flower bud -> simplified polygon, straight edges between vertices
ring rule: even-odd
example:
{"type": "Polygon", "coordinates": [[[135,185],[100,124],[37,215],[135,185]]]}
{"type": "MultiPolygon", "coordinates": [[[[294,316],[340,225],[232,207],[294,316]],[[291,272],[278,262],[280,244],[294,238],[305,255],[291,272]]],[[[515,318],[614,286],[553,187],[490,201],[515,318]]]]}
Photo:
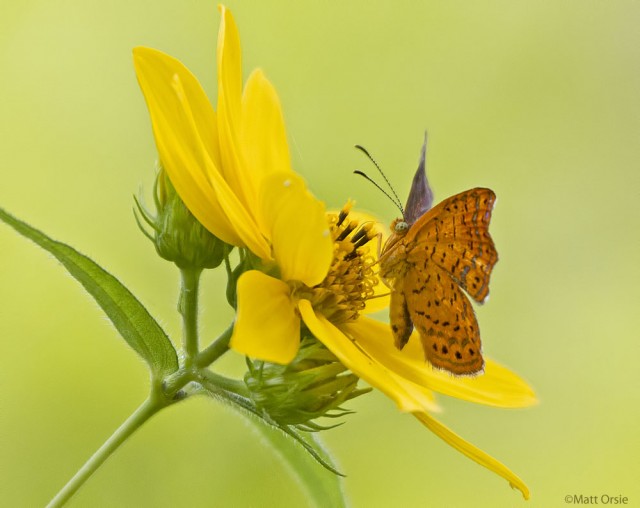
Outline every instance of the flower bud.
{"type": "Polygon", "coordinates": [[[154,186],[154,201],[156,209],[155,216],[143,207],[138,200],[134,197],[137,209],[136,220],[143,233],[154,243],[156,250],[161,257],[176,264],[180,269],[195,269],[214,268],[220,265],[226,255],[231,251],[232,247],[210,233],[189,211],[175,190],[164,170],[160,167],[154,186]],[[147,225],[153,229],[153,233],[148,232],[141,222],[138,213],[147,225]]]}
{"type": "Polygon", "coordinates": [[[313,337],[304,337],[297,356],[290,364],[284,365],[247,359],[249,370],[245,376],[245,383],[249,389],[251,398],[258,409],[263,411],[280,424],[293,425],[303,430],[321,430],[332,427],[321,426],[311,421],[320,417],[334,418],[351,413],[340,407],[342,403],[369,391],[371,389],[357,389],[358,377],[347,370],[325,346],[313,337]]]}

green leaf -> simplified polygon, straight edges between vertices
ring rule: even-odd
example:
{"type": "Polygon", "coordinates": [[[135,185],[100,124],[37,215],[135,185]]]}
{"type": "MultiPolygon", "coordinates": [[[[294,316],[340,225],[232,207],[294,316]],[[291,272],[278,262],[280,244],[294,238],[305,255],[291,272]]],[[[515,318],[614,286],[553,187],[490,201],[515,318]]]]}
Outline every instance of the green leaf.
{"type": "Polygon", "coordinates": [[[323,448],[315,434],[311,433],[298,434],[292,441],[290,432],[283,433],[264,425],[255,425],[256,429],[280,456],[289,470],[296,478],[301,487],[305,490],[310,499],[318,508],[331,507],[346,507],[347,504],[343,490],[341,477],[326,469],[322,468],[310,457],[302,453],[296,441],[302,440],[306,441],[307,445],[315,451],[315,460],[318,456],[325,463],[332,464],[332,460],[327,450],[323,448]]]}
{"type": "Polygon", "coordinates": [[[18,232],[49,252],[59,260],[74,278],[78,280],[101,307],[125,340],[149,365],[154,377],[166,375],[178,370],[178,361],[176,352],[169,338],[147,310],[123,284],[93,261],[66,244],[56,241],[9,214],[0,208],[0,219],[12,227],[18,232]]]}
{"type": "Polygon", "coordinates": [[[281,425],[258,412],[249,399],[213,386],[209,387],[205,381],[204,385],[206,393],[236,410],[245,417],[251,426],[270,446],[271,451],[278,455],[301,487],[306,493],[312,505],[322,508],[329,506],[333,508],[342,508],[347,506],[341,482],[342,474],[338,472],[329,454],[312,434],[301,434],[290,426],[281,425]]]}

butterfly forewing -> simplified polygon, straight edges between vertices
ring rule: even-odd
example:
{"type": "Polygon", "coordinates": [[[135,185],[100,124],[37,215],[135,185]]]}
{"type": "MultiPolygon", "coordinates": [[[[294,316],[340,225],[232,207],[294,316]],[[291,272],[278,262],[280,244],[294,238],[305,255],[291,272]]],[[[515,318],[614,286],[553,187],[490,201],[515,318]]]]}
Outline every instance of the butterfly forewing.
{"type": "Polygon", "coordinates": [[[435,264],[427,271],[409,268],[404,277],[403,290],[410,318],[420,335],[426,358],[434,367],[443,369],[458,375],[467,375],[476,374],[483,370],[484,363],[481,352],[481,344],[479,330],[471,303],[448,273],[435,264]]]}
{"type": "Polygon", "coordinates": [[[496,195],[489,189],[477,188],[450,197],[426,213],[412,226],[403,240],[407,250],[406,260],[410,265],[428,272],[428,264],[435,264],[451,276],[458,285],[467,291],[472,298],[482,303],[488,295],[491,271],[498,259],[497,251],[488,230],[492,210],[496,195]]]}

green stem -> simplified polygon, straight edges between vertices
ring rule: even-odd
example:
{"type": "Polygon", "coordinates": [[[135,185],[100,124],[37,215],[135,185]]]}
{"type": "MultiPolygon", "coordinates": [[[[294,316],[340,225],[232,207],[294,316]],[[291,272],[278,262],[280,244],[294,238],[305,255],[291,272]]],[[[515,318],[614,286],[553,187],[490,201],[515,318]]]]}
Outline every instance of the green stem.
{"type": "Polygon", "coordinates": [[[229,350],[229,342],[233,333],[234,323],[232,323],[215,341],[197,355],[194,362],[197,367],[206,367],[210,365],[229,350]]]}
{"type": "Polygon", "coordinates": [[[178,309],[183,318],[183,346],[185,354],[185,365],[188,369],[193,362],[198,353],[199,348],[198,341],[198,293],[201,270],[189,269],[181,269],[181,288],[178,309]]]}
{"type": "Polygon", "coordinates": [[[208,370],[209,369],[201,369],[200,371],[201,381],[206,381],[208,385],[209,383],[225,390],[245,397],[249,397],[249,391],[244,381],[228,378],[208,370]]]}
{"type": "Polygon", "coordinates": [[[157,412],[168,404],[160,398],[151,396],[128,418],[77,472],[49,503],[46,508],[62,507],[121,444],[134,433],[137,429],[157,412]]]}
{"type": "MultiPolygon", "coordinates": [[[[161,384],[153,388],[150,396],[114,433],[77,472],[50,502],[46,508],[55,508],[63,506],[106,460],[118,448],[141,426],[157,412],[174,402],[173,398],[177,392],[190,382],[198,379],[198,370],[211,364],[227,351],[233,328],[233,323],[208,347],[199,354],[197,352],[197,300],[198,284],[200,272],[184,271],[179,308],[184,320],[184,344],[187,360],[192,364],[188,367],[184,367],[165,380],[164,393],[160,394],[161,384]]],[[[243,383],[211,372],[205,372],[203,368],[199,373],[212,384],[235,393],[242,394],[247,390],[243,383]]]]}

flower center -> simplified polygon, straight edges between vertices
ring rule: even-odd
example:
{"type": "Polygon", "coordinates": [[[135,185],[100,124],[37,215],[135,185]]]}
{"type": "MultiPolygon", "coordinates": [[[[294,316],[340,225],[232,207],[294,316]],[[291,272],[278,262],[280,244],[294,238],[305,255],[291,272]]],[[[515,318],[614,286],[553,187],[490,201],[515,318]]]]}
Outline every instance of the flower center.
{"type": "Polygon", "coordinates": [[[338,324],[357,319],[359,313],[365,308],[366,300],[374,295],[374,287],[377,283],[376,273],[373,268],[376,259],[369,253],[368,242],[377,236],[372,223],[360,224],[358,220],[350,220],[349,215],[352,203],[348,202],[338,214],[328,214],[330,230],[334,243],[334,255],[329,271],[323,282],[311,288],[303,285],[293,288],[293,292],[297,297],[309,300],[315,310],[320,312],[333,323],[338,324]]]}

